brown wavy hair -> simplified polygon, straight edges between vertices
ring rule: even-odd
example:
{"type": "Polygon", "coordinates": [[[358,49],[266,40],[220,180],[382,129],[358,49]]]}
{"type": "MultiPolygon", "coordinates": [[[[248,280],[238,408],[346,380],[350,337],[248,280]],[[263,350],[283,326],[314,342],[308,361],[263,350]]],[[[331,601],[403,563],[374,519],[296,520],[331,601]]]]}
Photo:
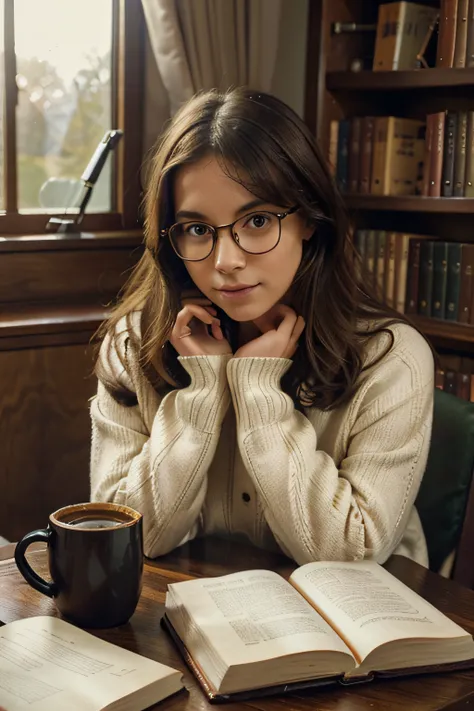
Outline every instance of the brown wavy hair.
{"type": "MultiPolygon", "coordinates": [[[[134,350],[143,373],[158,392],[188,385],[189,377],[177,360],[177,353],[167,340],[181,306],[182,292],[194,287],[183,263],[175,254],[167,237],[160,237],[160,231],[174,223],[173,178],[179,167],[198,161],[206,155],[214,155],[228,175],[265,202],[288,207],[299,205],[299,212],[315,227],[311,239],[304,242],[302,259],[294,280],[291,296],[292,308],[304,317],[306,326],[291,366],[281,385],[298,406],[314,406],[324,409],[334,408],[351,397],[360,372],[369,365],[364,360],[364,347],[368,339],[384,330],[391,339],[383,356],[393,346],[393,335],[388,326],[407,319],[380,303],[368,287],[352,244],[350,224],[344,205],[315,139],[303,121],[282,101],[265,93],[237,87],[224,93],[214,90],[199,94],[186,103],[176,115],[156,150],[151,165],[145,200],[145,250],[124,290],[119,303],[98,333],[101,338],[109,334],[111,347],[121,331],[127,331],[127,350],[134,350]],[[140,336],[132,328],[132,314],[140,313],[140,336]]],[[[128,405],[136,403],[134,395],[109,378],[99,360],[96,372],[116,399],[128,405]]],[[[221,312],[222,328],[234,349],[236,344],[237,324],[221,312]]],[[[128,363],[121,357],[125,369],[128,363]]]]}

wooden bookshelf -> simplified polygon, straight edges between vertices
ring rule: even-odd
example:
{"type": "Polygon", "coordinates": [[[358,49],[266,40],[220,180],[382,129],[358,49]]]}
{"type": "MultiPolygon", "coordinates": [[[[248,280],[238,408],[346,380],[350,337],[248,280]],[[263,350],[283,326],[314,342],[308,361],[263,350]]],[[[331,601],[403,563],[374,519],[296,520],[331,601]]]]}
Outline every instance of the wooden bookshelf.
{"type": "Polygon", "coordinates": [[[474,326],[434,319],[425,318],[418,316],[411,316],[410,318],[419,329],[428,336],[435,339],[441,339],[445,341],[457,342],[465,344],[474,344],[474,326]]]}
{"type": "MultiPolygon", "coordinates": [[[[324,153],[328,156],[330,124],[332,120],[349,119],[356,116],[380,116],[393,115],[424,120],[427,114],[446,110],[459,111],[474,109],[474,68],[454,69],[436,68],[401,71],[371,71],[375,32],[333,34],[332,27],[334,22],[369,24],[377,23],[378,10],[381,0],[311,0],[309,7],[308,40],[307,47],[305,120],[316,136],[324,153]],[[366,67],[360,71],[351,71],[352,62],[357,59],[366,67]]],[[[441,198],[413,196],[386,197],[355,193],[344,196],[356,228],[419,233],[459,242],[474,241],[474,198],[441,198]]],[[[413,321],[435,346],[456,353],[473,353],[474,327],[458,323],[415,317],[413,321]]],[[[427,5],[439,4],[439,0],[428,0],[427,5]]]]}
{"type": "Polygon", "coordinates": [[[398,197],[370,195],[349,194],[345,196],[345,201],[348,207],[359,210],[419,212],[432,213],[465,214],[472,214],[474,217],[474,198],[443,198],[412,196],[402,196],[398,197]]]}
{"type": "Polygon", "coordinates": [[[457,87],[474,87],[474,68],[456,69],[434,69],[426,69],[399,71],[364,71],[356,72],[350,71],[328,72],[326,76],[326,88],[330,91],[381,91],[406,90],[450,88],[457,87]]]}

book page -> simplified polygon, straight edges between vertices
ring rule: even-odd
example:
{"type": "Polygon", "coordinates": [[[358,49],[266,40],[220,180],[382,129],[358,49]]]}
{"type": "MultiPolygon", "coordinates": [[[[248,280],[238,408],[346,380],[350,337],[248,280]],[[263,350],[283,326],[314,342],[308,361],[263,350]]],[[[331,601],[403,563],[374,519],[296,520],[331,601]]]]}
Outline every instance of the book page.
{"type": "Polygon", "coordinates": [[[184,608],[197,628],[211,640],[220,657],[228,665],[246,664],[289,654],[315,650],[325,650],[350,655],[346,668],[355,667],[351,652],[325,621],[297,591],[278,574],[263,569],[232,574],[213,579],[199,579],[170,584],[166,608],[173,623],[172,605],[184,608]]]}
{"type": "MultiPolygon", "coordinates": [[[[26,618],[0,627],[0,702],[10,711],[100,711],[109,704],[144,687],[162,680],[167,695],[181,688],[181,673],[166,666],[103,641],[59,619],[48,617],[26,618]]],[[[133,708],[145,708],[136,701],[133,708]]]]}
{"type": "Polygon", "coordinates": [[[360,661],[378,646],[394,640],[424,638],[441,638],[471,637],[463,629],[373,561],[355,562],[320,562],[307,564],[294,571],[290,579],[298,590],[318,609],[353,650],[360,661]]]}

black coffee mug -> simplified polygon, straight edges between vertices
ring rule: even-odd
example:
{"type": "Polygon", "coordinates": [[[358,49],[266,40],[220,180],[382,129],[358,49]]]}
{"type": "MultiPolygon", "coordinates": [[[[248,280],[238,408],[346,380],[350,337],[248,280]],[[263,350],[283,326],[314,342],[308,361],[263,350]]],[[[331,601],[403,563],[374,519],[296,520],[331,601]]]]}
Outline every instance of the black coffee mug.
{"type": "Polygon", "coordinates": [[[85,503],[64,507],[51,514],[48,527],[30,532],[19,541],[15,550],[16,565],[25,579],[36,590],[53,598],[59,611],[65,618],[82,627],[97,628],[113,627],[127,622],[136,608],[141,591],[143,567],[143,546],[142,515],[129,507],[110,503],[85,503]],[[51,583],[44,580],[32,569],[24,556],[29,544],[39,541],[47,543],[51,583]]]}

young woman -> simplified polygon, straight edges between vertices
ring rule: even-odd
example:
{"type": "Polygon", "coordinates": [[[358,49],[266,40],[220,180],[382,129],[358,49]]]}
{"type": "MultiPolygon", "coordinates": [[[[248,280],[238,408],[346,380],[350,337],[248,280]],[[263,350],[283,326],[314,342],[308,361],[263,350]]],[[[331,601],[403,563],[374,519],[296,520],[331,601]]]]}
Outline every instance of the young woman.
{"type": "Polygon", "coordinates": [[[370,557],[382,563],[395,551],[427,565],[426,543],[414,503],[425,467],[430,440],[434,385],[432,352],[422,336],[400,316],[382,307],[372,296],[358,273],[343,205],[310,131],[289,107],[269,95],[238,89],[223,94],[213,91],[195,97],[178,113],[155,155],[146,198],[146,249],[119,305],[107,323],[98,363],[99,391],[92,403],[92,499],[126,504],[144,513],[145,554],[154,558],[194,537],[211,534],[249,540],[262,548],[282,550],[300,564],[314,560],[358,560],[370,557]]]}

